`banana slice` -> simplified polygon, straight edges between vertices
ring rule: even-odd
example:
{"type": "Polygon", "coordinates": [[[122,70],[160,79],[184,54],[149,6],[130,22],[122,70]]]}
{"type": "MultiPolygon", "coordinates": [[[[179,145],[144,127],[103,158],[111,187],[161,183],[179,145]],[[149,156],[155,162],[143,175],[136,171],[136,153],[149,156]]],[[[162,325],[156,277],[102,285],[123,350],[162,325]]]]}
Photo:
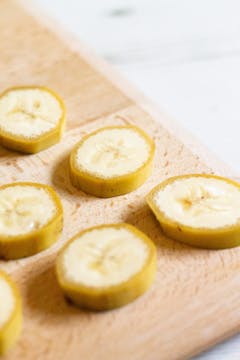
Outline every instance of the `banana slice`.
{"type": "Polygon", "coordinates": [[[20,87],[18,88],[12,88],[4,92],[0,97],[0,144],[11,149],[27,153],[36,153],[56,143],[60,140],[65,119],[65,107],[61,99],[49,89],[41,87],[20,87]]]}
{"type": "Polygon", "coordinates": [[[191,174],[189,175],[173,177],[163,182],[153,189],[147,197],[147,201],[150,207],[159,221],[163,231],[168,236],[187,244],[199,247],[214,249],[228,248],[240,245],[240,184],[228,179],[218,176],[202,174],[191,174]]]}
{"type": "Polygon", "coordinates": [[[84,231],[75,236],[63,249],[60,253],[57,260],[57,274],[58,280],[66,296],[71,299],[74,303],[82,307],[94,310],[106,310],[122,306],[132,301],[146,291],[154,280],[156,269],[156,251],[155,246],[151,240],[144,234],[131,225],[125,224],[119,224],[117,225],[104,225],[91,228],[84,231]]]}
{"type": "Polygon", "coordinates": [[[0,257],[7,259],[15,259],[32,255],[47,248],[56,241],[62,229],[63,218],[61,202],[54,190],[48,186],[34,183],[13,183],[0,187],[0,257]]]}
{"type": "Polygon", "coordinates": [[[0,271],[0,355],[4,355],[16,342],[20,334],[22,326],[22,308],[20,296],[18,291],[15,285],[9,277],[4,273],[0,271]]]}
{"type": "Polygon", "coordinates": [[[101,197],[111,197],[131,192],[145,182],[151,172],[155,147],[153,142],[141,129],[131,126],[113,126],[100,129],[83,138],[76,146],[71,153],[70,160],[70,173],[72,184],[90,194],[101,197]]]}

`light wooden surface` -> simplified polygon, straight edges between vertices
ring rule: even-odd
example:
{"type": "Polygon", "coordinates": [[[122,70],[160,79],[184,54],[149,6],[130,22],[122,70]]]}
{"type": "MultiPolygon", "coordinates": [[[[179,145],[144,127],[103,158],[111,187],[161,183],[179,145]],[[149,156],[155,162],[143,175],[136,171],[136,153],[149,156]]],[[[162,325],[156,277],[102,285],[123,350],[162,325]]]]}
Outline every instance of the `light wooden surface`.
{"type": "Polygon", "coordinates": [[[215,160],[176,128],[172,122],[152,107],[146,100],[117,78],[107,66],[93,56],[83,47],[48,29],[41,16],[36,20],[13,1],[1,0],[0,5],[0,66],[1,76],[0,91],[9,86],[34,83],[51,87],[64,98],[68,111],[67,131],[61,143],[36,155],[26,156],[0,149],[0,184],[12,181],[25,180],[37,181],[53,185],[62,198],[65,216],[64,232],[59,242],[49,250],[30,258],[17,261],[0,262],[0,267],[11,273],[21,288],[24,304],[24,329],[19,344],[5,359],[47,360],[82,359],[94,360],[129,359],[160,360],[185,359],[236,332],[240,327],[239,301],[239,249],[216,251],[197,250],[177,243],[163,236],[156,221],[144,201],[144,196],[157,183],[168,176],[191,172],[214,172],[231,175],[229,170],[215,160]],[[84,312],[68,304],[64,299],[55,279],[54,270],[54,260],[57,252],[66,240],[78,231],[93,224],[126,221],[136,225],[154,240],[158,249],[158,275],[155,284],[147,294],[128,306],[118,310],[105,313],[84,312]],[[81,136],[94,129],[109,124],[127,124],[136,124],[146,130],[156,140],[157,152],[153,175],[141,188],[131,194],[111,199],[99,199],[88,196],[73,188],[69,182],[67,161],[70,149],[81,136]]]}
{"type": "MultiPolygon", "coordinates": [[[[239,24],[240,2],[236,0],[119,0],[90,0],[86,1],[66,0],[34,0],[50,14],[63,23],[65,27],[73,32],[109,61],[136,86],[178,121],[181,125],[189,130],[222,159],[234,168],[240,174],[239,149],[239,140],[240,124],[239,120],[240,64],[240,28],[239,24]]],[[[240,334],[197,357],[198,360],[240,360],[240,334]]]]}

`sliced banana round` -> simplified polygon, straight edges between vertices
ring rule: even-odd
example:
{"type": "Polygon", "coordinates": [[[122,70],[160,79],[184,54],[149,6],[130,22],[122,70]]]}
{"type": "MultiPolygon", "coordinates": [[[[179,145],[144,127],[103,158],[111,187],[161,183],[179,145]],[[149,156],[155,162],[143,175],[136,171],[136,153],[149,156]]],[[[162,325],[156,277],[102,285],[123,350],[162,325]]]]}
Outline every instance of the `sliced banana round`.
{"type": "Polygon", "coordinates": [[[152,241],[144,234],[133,226],[126,224],[120,224],[116,225],[104,225],[91,228],[79,233],[65,246],[58,256],[56,265],[58,281],[66,296],[76,304],[82,307],[94,310],[106,310],[122,306],[132,301],[146,291],[152,283],[154,279],[156,271],[156,248],[152,241]]]}
{"type": "Polygon", "coordinates": [[[14,183],[5,185],[0,187],[0,257],[7,259],[16,259],[32,255],[47,248],[55,242],[62,230],[63,218],[63,213],[60,199],[52,188],[46,185],[41,184],[22,182],[24,183],[14,183]]]}
{"type": "Polygon", "coordinates": [[[18,291],[15,285],[8,275],[0,271],[0,355],[4,355],[15,343],[19,337],[21,331],[22,325],[22,310],[21,299],[18,291]]]}
{"type": "Polygon", "coordinates": [[[147,201],[159,222],[164,233],[168,236],[187,244],[199,247],[217,249],[234,247],[240,245],[240,184],[229,179],[218,176],[203,174],[188,174],[190,175],[179,176],[171,178],[163,182],[154,188],[147,197],[147,201]]]}
{"type": "Polygon", "coordinates": [[[8,148],[26,153],[36,153],[56,143],[60,140],[62,134],[65,118],[65,107],[63,101],[52,91],[43,87],[20,87],[6,90],[0,97],[0,144],[8,148]]]}
{"type": "Polygon", "coordinates": [[[132,126],[112,126],[100,129],[84,137],[75,147],[71,152],[70,161],[70,175],[72,183],[77,187],[90,194],[101,197],[111,197],[127,193],[132,191],[144,183],[151,172],[155,147],[153,141],[139,128],[132,126]]]}

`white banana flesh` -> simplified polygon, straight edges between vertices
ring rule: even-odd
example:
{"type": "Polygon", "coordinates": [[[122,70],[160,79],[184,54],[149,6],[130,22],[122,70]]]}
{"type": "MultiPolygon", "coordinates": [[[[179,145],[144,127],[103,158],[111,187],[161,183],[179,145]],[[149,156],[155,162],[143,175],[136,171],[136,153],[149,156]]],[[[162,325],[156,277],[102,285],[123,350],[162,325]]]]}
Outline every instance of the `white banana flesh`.
{"type": "Polygon", "coordinates": [[[188,226],[196,228],[219,228],[236,224],[240,219],[240,193],[239,188],[230,183],[221,179],[201,177],[197,177],[183,178],[170,183],[158,191],[154,196],[154,201],[157,207],[170,219],[188,226]]]}
{"type": "Polygon", "coordinates": [[[109,128],[98,132],[87,138],[79,147],[76,156],[76,165],[80,170],[84,170],[92,175],[98,176],[104,178],[109,178],[128,174],[137,170],[147,162],[150,154],[150,146],[142,135],[133,129],[121,128],[109,128]]]}
{"type": "Polygon", "coordinates": [[[43,89],[37,88],[35,89],[18,89],[12,90],[0,98],[0,129],[4,130],[7,133],[17,136],[33,139],[40,136],[56,127],[62,115],[62,110],[59,102],[50,92],[43,89]]]}
{"type": "Polygon", "coordinates": [[[0,330],[7,323],[10,318],[13,311],[14,311],[15,305],[15,298],[12,290],[5,278],[0,278],[0,330]]]}
{"type": "Polygon", "coordinates": [[[143,268],[149,255],[149,250],[146,244],[135,234],[126,228],[121,228],[108,227],[102,228],[94,229],[83,234],[72,242],[65,250],[63,258],[64,276],[66,281],[72,282],[77,284],[79,283],[88,286],[101,288],[120,284],[126,281],[143,268]]]}
{"type": "Polygon", "coordinates": [[[47,190],[35,186],[25,185],[17,185],[0,189],[0,235],[7,236],[22,235],[41,228],[49,222],[53,218],[57,211],[56,206],[54,203],[47,190]]]}

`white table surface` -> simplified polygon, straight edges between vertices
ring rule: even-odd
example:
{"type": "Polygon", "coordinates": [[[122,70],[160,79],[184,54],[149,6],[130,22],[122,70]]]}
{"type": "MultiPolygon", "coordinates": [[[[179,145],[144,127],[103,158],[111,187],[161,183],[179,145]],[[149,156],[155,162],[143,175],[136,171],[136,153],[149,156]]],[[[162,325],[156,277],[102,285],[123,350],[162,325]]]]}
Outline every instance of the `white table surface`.
{"type": "MultiPolygon", "coordinates": [[[[240,148],[239,144],[240,124],[240,0],[235,0],[79,0],[33,0],[59,21],[118,68],[127,78],[180,123],[184,127],[189,130],[238,173],[240,174],[240,148]]],[[[240,360],[240,334],[194,359],[196,360],[240,360]]]]}

